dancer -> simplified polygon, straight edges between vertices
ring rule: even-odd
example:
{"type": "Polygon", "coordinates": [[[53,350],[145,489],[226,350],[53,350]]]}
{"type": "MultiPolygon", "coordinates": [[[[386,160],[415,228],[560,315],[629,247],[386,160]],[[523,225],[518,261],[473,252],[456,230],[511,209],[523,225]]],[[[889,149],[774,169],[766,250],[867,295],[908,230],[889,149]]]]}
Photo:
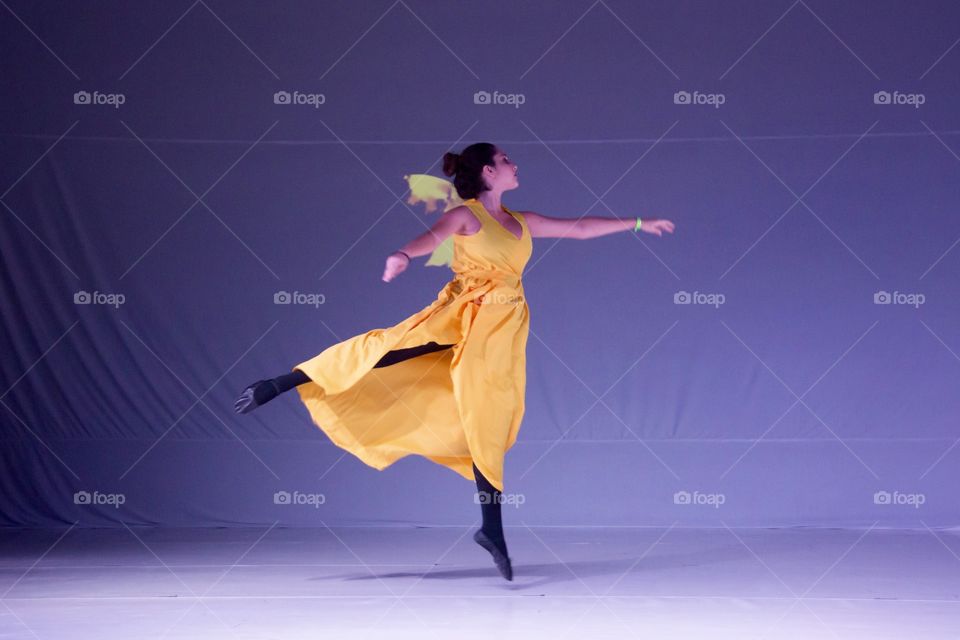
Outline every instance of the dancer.
{"type": "Polygon", "coordinates": [[[380,470],[406,455],[418,454],[476,482],[483,525],[473,535],[475,541],[490,553],[502,577],[512,581],[512,568],[501,523],[504,454],[514,445],[524,411],[529,310],[520,277],[532,253],[532,237],[587,239],[623,231],[641,231],[660,236],[675,229],[671,220],[588,216],[578,219],[554,218],[530,211],[518,212],[501,205],[502,194],[519,186],[517,166],[501,148],[483,141],[466,147],[460,154],[448,152],[443,157],[443,173],[452,178],[463,204],[444,213],[434,226],[387,257],[382,279],[388,283],[407,268],[413,257],[428,255],[449,236],[453,235],[453,276],[430,305],[391,327],[374,329],[335,344],[293,368],[291,372],[250,384],[235,402],[236,412],[247,413],[294,387],[315,423],[335,444],[380,470]]]}

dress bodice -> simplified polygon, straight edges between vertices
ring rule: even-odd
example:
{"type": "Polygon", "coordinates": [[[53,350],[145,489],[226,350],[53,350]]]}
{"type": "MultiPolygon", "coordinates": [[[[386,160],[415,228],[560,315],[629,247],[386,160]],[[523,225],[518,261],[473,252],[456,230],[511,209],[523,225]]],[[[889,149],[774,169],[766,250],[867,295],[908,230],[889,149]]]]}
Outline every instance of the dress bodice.
{"type": "Polygon", "coordinates": [[[515,288],[521,288],[521,276],[524,268],[532,254],[532,237],[524,216],[504,206],[503,210],[519,222],[522,232],[519,238],[490,214],[478,199],[472,198],[463,202],[481,222],[480,230],[470,235],[454,234],[454,250],[451,268],[458,277],[476,279],[487,277],[494,280],[500,280],[515,288]]]}

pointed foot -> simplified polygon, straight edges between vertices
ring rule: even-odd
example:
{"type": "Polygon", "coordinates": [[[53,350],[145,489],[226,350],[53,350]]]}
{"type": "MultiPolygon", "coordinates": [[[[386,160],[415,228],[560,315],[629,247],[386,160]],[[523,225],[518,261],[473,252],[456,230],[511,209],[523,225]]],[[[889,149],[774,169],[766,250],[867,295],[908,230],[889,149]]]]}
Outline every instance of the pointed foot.
{"type": "Polygon", "coordinates": [[[509,581],[513,579],[512,565],[509,557],[482,529],[478,529],[473,536],[474,541],[490,553],[498,570],[505,579],[509,581]]]}
{"type": "Polygon", "coordinates": [[[261,384],[267,382],[266,380],[260,380],[250,385],[244,389],[234,404],[235,413],[244,414],[249,413],[261,405],[256,401],[255,394],[256,388],[261,384]]]}

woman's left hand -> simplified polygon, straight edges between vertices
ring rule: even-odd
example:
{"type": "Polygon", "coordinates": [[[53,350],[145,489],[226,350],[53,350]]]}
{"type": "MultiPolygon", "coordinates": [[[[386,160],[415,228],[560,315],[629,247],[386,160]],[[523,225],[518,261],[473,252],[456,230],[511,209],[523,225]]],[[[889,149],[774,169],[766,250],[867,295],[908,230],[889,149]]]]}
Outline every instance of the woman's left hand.
{"type": "Polygon", "coordinates": [[[659,236],[662,236],[663,231],[667,231],[668,233],[672,233],[674,229],[674,223],[666,219],[642,219],[640,230],[641,231],[659,236]]]}

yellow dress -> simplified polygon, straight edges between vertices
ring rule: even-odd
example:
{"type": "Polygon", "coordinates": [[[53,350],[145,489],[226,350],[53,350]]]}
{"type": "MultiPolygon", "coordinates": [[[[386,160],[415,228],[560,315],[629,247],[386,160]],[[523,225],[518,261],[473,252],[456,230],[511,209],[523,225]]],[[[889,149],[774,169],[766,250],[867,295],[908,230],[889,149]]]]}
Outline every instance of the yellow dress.
{"type": "Polygon", "coordinates": [[[430,305],[392,327],[374,329],[330,346],[316,356],[295,366],[312,380],[296,388],[314,423],[337,445],[379,470],[412,453],[454,470],[468,480],[475,480],[472,464],[498,489],[504,491],[503,466],[505,452],[514,445],[525,409],[526,353],[530,312],[522,289],[521,274],[532,253],[532,236],[523,215],[503,207],[523,227],[520,239],[489,214],[479,199],[472,198],[463,202],[481,222],[480,231],[468,236],[454,234],[453,276],[430,305]],[[455,346],[380,367],[373,367],[388,351],[423,345],[430,342],[455,346]]]}

